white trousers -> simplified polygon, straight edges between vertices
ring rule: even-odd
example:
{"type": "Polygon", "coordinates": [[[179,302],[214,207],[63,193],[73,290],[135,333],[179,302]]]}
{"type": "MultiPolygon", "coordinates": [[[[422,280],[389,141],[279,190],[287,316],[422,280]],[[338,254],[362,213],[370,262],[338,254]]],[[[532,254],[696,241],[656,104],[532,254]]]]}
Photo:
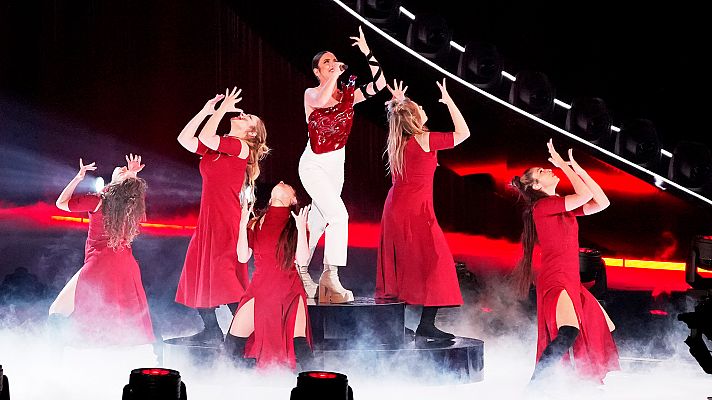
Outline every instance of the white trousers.
{"type": "Polygon", "coordinates": [[[312,205],[308,216],[309,240],[309,248],[312,256],[320,237],[325,234],[324,264],[339,266],[345,266],[347,259],[348,231],[348,213],[341,197],[344,179],[345,148],[322,154],[315,154],[308,143],[300,159],[298,173],[303,186],[312,199],[312,205]]]}

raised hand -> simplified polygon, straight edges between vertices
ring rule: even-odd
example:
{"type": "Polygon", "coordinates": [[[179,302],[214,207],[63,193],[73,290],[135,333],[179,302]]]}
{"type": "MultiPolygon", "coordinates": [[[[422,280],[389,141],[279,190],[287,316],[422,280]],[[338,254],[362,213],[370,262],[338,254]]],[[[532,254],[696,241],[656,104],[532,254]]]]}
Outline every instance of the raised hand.
{"type": "Polygon", "coordinates": [[[586,172],[574,159],[572,153],[572,149],[568,150],[569,161],[568,163],[577,175],[581,175],[586,173],[586,172]]]}
{"type": "Polygon", "coordinates": [[[126,170],[131,173],[136,174],[142,170],[145,166],[145,164],[141,164],[141,155],[135,155],[131,154],[125,156],[126,162],[127,160],[127,165],[126,170]]]}
{"type": "Polygon", "coordinates": [[[221,94],[215,94],[217,95],[213,98],[207,101],[203,108],[204,112],[208,114],[208,115],[212,115],[215,111],[216,106],[218,102],[224,98],[225,98],[225,95],[221,94]]]}
{"type": "Polygon", "coordinates": [[[297,229],[306,229],[307,225],[308,214],[310,209],[311,205],[309,205],[304,207],[299,210],[298,215],[293,212],[291,212],[291,213],[294,218],[296,223],[297,229]]]}
{"type": "Polygon", "coordinates": [[[97,169],[96,165],[95,167],[95,162],[89,163],[91,164],[84,165],[83,162],[82,158],[80,158],[79,163],[80,167],[76,177],[80,179],[82,179],[85,177],[86,171],[92,171],[97,169]]]}
{"type": "Polygon", "coordinates": [[[242,90],[234,87],[232,91],[228,88],[225,93],[224,98],[221,105],[220,105],[219,109],[225,112],[242,112],[243,110],[235,107],[235,105],[241,101],[243,97],[239,97],[242,90]]]}
{"type": "Polygon", "coordinates": [[[241,208],[241,223],[245,225],[249,222],[250,217],[253,211],[253,207],[254,207],[253,203],[247,202],[249,201],[244,201],[241,208]]]}
{"type": "Polygon", "coordinates": [[[360,51],[365,55],[367,55],[371,52],[366,42],[364,34],[362,30],[361,26],[359,26],[359,37],[353,36],[349,37],[355,41],[352,45],[353,46],[358,46],[360,51]]]}
{"type": "Polygon", "coordinates": [[[444,77],[441,85],[441,83],[436,81],[436,83],[441,92],[441,99],[438,101],[447,105],[453,103],[453,101],[450,96],[447,90],[446,85],[446,81],[444,77]]]}
{"type": "Polygon", "coordinates": [[[386,86],[391,93],[394,99],[401,101],[405,100],[406,96],[404,95],[408,88],[408,86],[403,87],[403,81],[398,82],[395,78],[393,87],[387,84],[386,86]]]}
{"type": "Polygon", "coordinates": [[[550,156],[548,159],[553,165],[559,168],[562,168],[566,163],[563,159],[555,149],[553,143],[553,139],[550,139],[547,143],[548,150],[550,154],[550,156]]]}

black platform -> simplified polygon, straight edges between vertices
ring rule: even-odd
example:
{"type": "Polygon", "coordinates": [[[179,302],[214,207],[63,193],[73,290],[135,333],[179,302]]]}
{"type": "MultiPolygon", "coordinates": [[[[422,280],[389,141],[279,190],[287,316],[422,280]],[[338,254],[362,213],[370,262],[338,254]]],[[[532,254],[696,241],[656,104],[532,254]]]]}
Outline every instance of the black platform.
{"type": "MultiPolygon", "coordinates": [[[[314,348],[315,368],[355,375],[391,376],[398,375],[414,379],[425,384],[477,382],[483,380],[484,358],[484,343],[480,340],[460,337],[445,341],[427,341],[421,338],[415,339],[404,332],[405,307],[404,303],[376,303],[373,299],[357,298],[355,302],[344,304],[317,304],[310,300],[308,304],[314,348]]],[[[187,342],[179,338],[164,340],[164,366],[177,369],[187,365],[198,365],[209,367],[221,358],[221,346],[187,342]]]]}

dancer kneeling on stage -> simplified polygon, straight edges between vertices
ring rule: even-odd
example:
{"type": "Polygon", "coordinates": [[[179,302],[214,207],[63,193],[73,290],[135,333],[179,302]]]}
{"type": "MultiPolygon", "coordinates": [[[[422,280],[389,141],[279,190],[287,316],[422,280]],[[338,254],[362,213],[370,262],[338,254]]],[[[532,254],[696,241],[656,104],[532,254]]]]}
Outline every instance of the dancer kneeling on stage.
{"type": "Polygon", "coordinates": [[[527,169],[521,177],[514,176],[512,183],[526,203],[523,213],[524,230],[522,234],[523,256],[513,273],[520,295],[527,295],[532,283],[532,257],[534,245],[538,242],[541,252],[541,266],[537,272],[535,281],[537,304],[538,335],[537,348],[537,361],[532,378],[532,383],[549,374],[562,359],[569,361],[569,349],[573,348],[575,370],[581,376],[601,383],[608,371],[619,369],[617,349],[610,332],[614,329],[614,325],[596,299],[581,283],[579,269],[579,250],[577,217],[597,213],[608,207],[610,202],[600,187],[572,157],[572,150],[569,150],[569,163],[563,160],[549,140],[548,145],[550,156],[549,161],[566,175],[575,190],[574,194],[563,196],[556,195],[556,187],[560,180],[551,169],[536,167],[527,169]]]}
{"type": "Polygon", "coordinates": [[[139,155],[126,156],[127,166],[115,168],[110,183],[99,193],[73,196],[76,187],[85,177],[86,172],[96,170],[94,163],[84,165],[80,158],[80,170],[62,192],[56,202],[57,207],[65,211],[89,213],[89,226],[85,249],[85,263],[62,290],[49,309],[50,323],[57,323],[65,317],[69,317],[78,340],[84,343],[104,345],[136,345],[153,343],[154,336],[145,293],[138,264],[133,256],[131,244],[139,232],[139,223],[145,219],[145,200],[146,182],[136,174],[144,168],[139,155]]]}
{"type": "MultiPolygon", "coordinates": [[[[387,85],[380,66],[367,44],[363,32],[359,26],[359,36],[350,37],[366,57],[373,79],[356,88],[354,75],[341,91],[337,86],[339,76],[346,70],[346,65],[338,61],[335,55],[328,51],[319,52],[312,60],[312,70],[319,82],[319,86],[306,89],[304,96],[304,108],[308,126],[309,140],[299,162],[298,173],[303,186],[312,199],[309,218],[310,240],[310,255],[314,251],[321,237],[325,234],[323,269],[318,286],[320,303],[343,303],[355,300],[352,291],[345,289],[339,280],[338,269],[347,265],[348,229],[348,213],[341,196],[344,180],[345,146],[351,130],[354,116],[353,105],[373,97],[387,85]]],[[[300,267],[299,272],[308,295],[311,299],[316,296],[317,285],[309,276],[308,263],[300,267]]]]}
{"type": "Polygon", "coordinates": [[[453,339],[454,335],[439,330],[434,324],[437,311],[441,307],[459,306],[463,304],[453,258],[435,215],[433,205],[433,182],[437,161],[437,151],[452,148],[461,143],[470,136],[470,131],[461,113],[449,95],[444,82],[438,84],[442,97],[439,101],[448,107],[454,126],[454,133],[430,132],[425,126],[428,117],[421,106],[406,97],[401,83],[389,88],[394,96],[387,104],[389,132],[387,149],[392,185],[383,208],[377,264],[376,298],[382,300],[399,300],[411,305],[423,305],[423,311],[415,335],[433,339],[453,339]]]}
{"type": "Polygon", "coordinates": [[[201,156],[199,168],[202,179],[202,188],[200,208],[196,229],[189,243],[175,298],[176,302],[197,309],[205,327],[200,333],[184,338],[190,342],[219,343],[223,341],[223,334],[218,324],[215,310],[218,306],[227,304],[233,314],[249,280],[247,265],[238,263],[235,255],[240,223],[240,197],[245,185],[254,188],[254,183],[260,173],[259,162],[270,151],[266,145],[266,129],[261,119],[254,115],[244,113],[234,106],[241,100],[240,93],[236,88],[208,101],[203,108],[184,128],[178,136],[179,143],[188,150],[201,156]],[[227,112],[239,113],[230,119],[230,132],[223,136],[217,135],[217,129],[220,121],[227,112]],[[196,139],[195,132],[203,120],[211,115],[196,139]],[[221,100],[221,104],[216,111],[215,106],[221,100]]]}
{"type": "Polygon", "coordinates": [[[241,300],[225,340],[225,351],[238,366],[244,365],[244,358],[255,358],[258,368],[274,366],[287,366],[294,369],[298,362],[302,370],[311,369],[311,338],[306,303],[307,296],[296,267],[308,263],[309,255],[307,232],[307,221],[308,207],[298,209],[296,194],[292,187],[281,182],[272,189],[269,206],[249,221],[249,206],[243,205],[240,233],[237,250],[239,262],[247,262],[253,253],[255,268],[251,282],[241,300]]]}

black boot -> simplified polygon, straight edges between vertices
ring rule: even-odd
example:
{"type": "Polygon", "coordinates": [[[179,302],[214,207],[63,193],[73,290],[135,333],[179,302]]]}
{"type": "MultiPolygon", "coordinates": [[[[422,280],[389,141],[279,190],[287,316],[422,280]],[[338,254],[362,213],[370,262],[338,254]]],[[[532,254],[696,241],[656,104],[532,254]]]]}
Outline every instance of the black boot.
{"type": "Polygon", "coordinates": [[[559,328],[556,338],[549,343],[543,352],[535,367],[530,383],[531,384],[540,379],[545,378],[550,371],[550,367],[554,366],[572,346],[579,333],[579,328],[564,325],[559,328]]]}
{"type": "Polygon", "coordinates": [[[293,340],[294,350],[296,361],[299,365],[298,368],[302,371],[309,371],[315,369],[313,352],[306,338],[307,337],[295,337],[293,340]]]}
{"type": "Polygon", "coordinates": [[[415,335],[428,339],[445,340],[451,340],[455,338],[455,335],[440,330],[434,326],[435,318],[439,307],[429,307],[423,307],[420,322],[416,330],[415,335]]]}
{"type": "Polygon", "coordinates": [[[244,357],[245,348],[248,338],[235,336],[229,333],[225,336],[224,347],[224,353],[227,359],[231,361],[232,365],[237,368],[245,368],[250,367],[251,363],[244,357]]]}
{"type": "Polygon", "coordinates": [[[215,312],[215,308],[198,308],[197,310],[204,324],[204,329],[199,333],[189,336],[183,338],[184,341],[209,345],[212,344],[220,344],[223,340],[223,334],[219,326],[215,312]]]}

